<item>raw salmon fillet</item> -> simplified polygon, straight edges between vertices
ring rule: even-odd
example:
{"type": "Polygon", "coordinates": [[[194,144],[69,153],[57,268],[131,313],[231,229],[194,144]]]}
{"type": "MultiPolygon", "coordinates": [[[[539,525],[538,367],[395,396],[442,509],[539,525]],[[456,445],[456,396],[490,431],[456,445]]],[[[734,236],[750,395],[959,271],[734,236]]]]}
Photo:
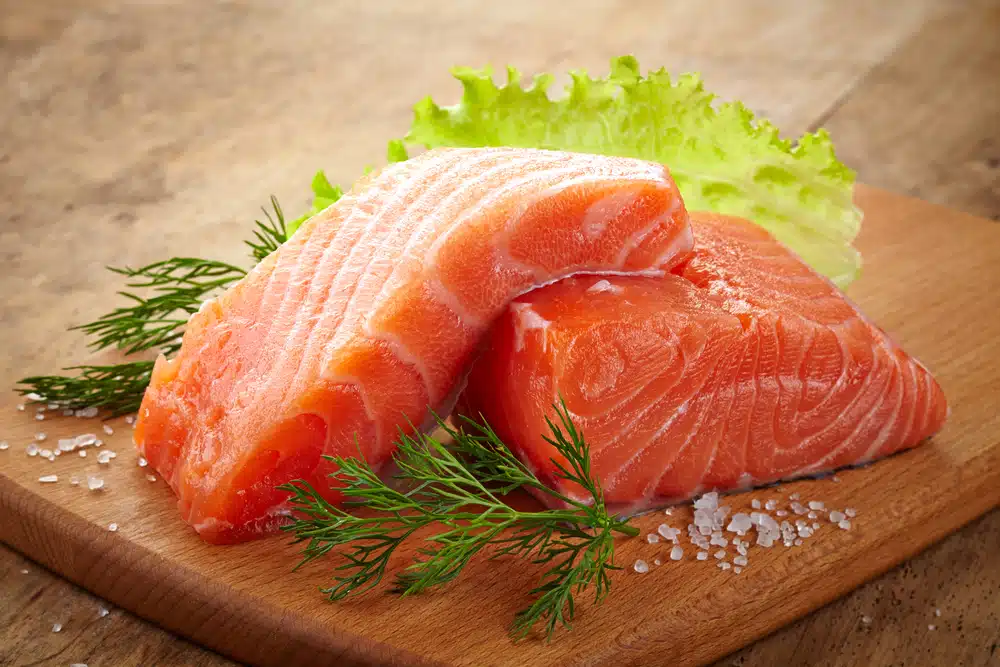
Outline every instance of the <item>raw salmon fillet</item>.
{"type": "Polygon", "coordinates": [[[741,219],[692,212],[691,221],[696,243],[693,258],[666,278],[577,277],[534,291],[515,300],[491,331],[484,353],[474,366],[459,410],[467,415],[482,416],[545,481],[571,494],[576,491],[554,477],[554,448],[544,440],[546,415],[554,418],[552,404],[561,398],[591,447],[593,471],[602,482],[608,501],[623,511],[639,511],[709,491],[747,487],[866,462],[918,444],[941,428],[947,413],[946,399],[932,374],[866,319],[840,291],[762,229],[741,219]]]}
{"type": "Polygon", "coordinates": [[[376,467],[390,458],[399,428],[427,422],[430,409],[448,414],[481,338],[512,298],[536,287],[581,272],[665,274],[693,246],[688,217],[674,183],[664,166],[636,160],[533,149],[441,149],[388,167],[357,185],[347,196],[303,225],[292,238],[222,296],[206,303],[187,325],[181,350],[173,360],[158,359],[140,411],[135,437],[139,450],[176,492],[183,517],[209,542],[233,542],[269,531],[282,522],[287,495],[275,486],[299,478],[328,491],[330,466],[320,455],[363,456],[376,467]]]}

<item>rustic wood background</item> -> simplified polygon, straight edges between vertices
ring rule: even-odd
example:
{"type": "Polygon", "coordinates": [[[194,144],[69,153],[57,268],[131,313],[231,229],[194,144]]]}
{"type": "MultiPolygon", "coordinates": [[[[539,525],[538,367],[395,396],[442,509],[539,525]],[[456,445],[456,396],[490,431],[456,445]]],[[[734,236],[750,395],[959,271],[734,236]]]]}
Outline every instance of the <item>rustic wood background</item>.
{"type": "MultiPolygon", "coordinates": [[[[62,329],[103,312],[118,282],[99,267],[189,253],[243,261],[239,243],[259,206],[274,192],[291,211],[306,205],[308,178],[320,166],[344,184],[381,158],[385,140],[406,130],[410,104],[429,93],[442,100],[458,96],[447,70],[453,64],[515,63],[528,72],[579,67],[602,73],[610,56],[633,52],[645,66],[702,71],[710,88],[766,114],[790,135],[822,126],[832,131],[843,159],[856,168],[862,181],[1000,220],[1000,1],[982,0],[681,2],[644,1],[556,3],[519,0],[462,2],[248,2],[53,0],[0,0],[0,67],[6,76],[0,91],[0,350],[0,387],[27,373],[46,372],[88,356],[78,337],[62,329]]],[[[720,662],[725,665],[1000,665],[1000,512],[995,511],[866,587],[720,662]]],[[[228,661],[118,610],[99,620],[100,601],[0,546],[0,665],[231,665],[228,661]],[[50,632],[56,619],[67,625],[61,633],[50,632]]]]}

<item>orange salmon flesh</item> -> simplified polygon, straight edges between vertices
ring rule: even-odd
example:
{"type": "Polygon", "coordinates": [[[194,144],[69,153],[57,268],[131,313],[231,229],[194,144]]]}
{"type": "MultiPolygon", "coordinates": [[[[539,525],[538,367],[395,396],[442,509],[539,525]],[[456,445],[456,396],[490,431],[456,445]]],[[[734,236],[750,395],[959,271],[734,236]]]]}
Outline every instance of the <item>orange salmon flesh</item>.
{"type": "Polygon", "coordinates": [[[691,213],[696,248],[693,257],[664,278],[597,276],[571,278],[516,298],[490,332],[484,351],[474,366],[459,408],[465,415],[482,416],[543,481],[572,496],[580,492],[555,476],[555,448],[546,441],[546,416],[554,418],[553,403],[563,398],[571,417],[590,443],[593,470],[610,504],[628,513],[688,498],[706,491],[749,487],[867,462],[916,445],[940,429],[948,413],[945,397],[932,375],[873,324],[837,289],[761,228],[744,220],[711,214],[691,213]]]}

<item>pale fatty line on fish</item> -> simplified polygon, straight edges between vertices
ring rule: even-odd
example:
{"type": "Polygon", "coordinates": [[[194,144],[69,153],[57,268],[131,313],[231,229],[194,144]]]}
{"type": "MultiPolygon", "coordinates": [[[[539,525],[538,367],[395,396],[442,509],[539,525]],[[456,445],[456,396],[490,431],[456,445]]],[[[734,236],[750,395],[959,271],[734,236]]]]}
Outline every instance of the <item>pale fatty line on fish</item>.
{"type": "MultiPolygon", "coordinates": [[[[522,174],[522,180],[536,174],[523,175],[524,167],[538,165],[526,156],[516,161],[499,162],[479,174],[473,179],[466,179],[444,199],[438,202],[433,210],[424,217],[443,222],[442,214],[447,211],[448,206],[458,201],[476,186],[487,183],[506,171],[513,171],[522,174]]],[[[440,225],[427,223],[420,226],[409,238],[402,252],[405,257],[416,247],[421,247],[426,240],[432,244],[426,249],[423,256],[414,258],[421,266],[424,273],[429,272],[431,267],[435,267],[436,253],[432,250],[444,233],[440,225]]],[[[477,214],[481,214],[486,207],[485,201],[499,200],[509,192],[513,191],[520,183],[517,179],[507,182],[501,189],[488,192],[478,199],[476,207],[472,209],[467,208],[458,214],[456,224],[464,225],[477,214]]],[[[392,292],[386,293],[396,275],[396,266],[382,285],[372,301],[371,313],[378,312],[392,296],[392,292]]],[[[441,285],[442,289],[451,295],[451,302],[460,303],[457,296],[443,285],[439,275],[434,278],[441,285]]],[[[372,316],[370,315],[362,321],[365,332],[372,336],[371,324],[372,316]]],[[[465,322],[459,310],[451,309],[465,322]]],[[[458,164],[456,168],[467,169],[466,164],[458,164]]],[[[421,199],[414,205],[422,203],[421,199]]],[[[555,160],[551,164],[559,164],[555,160]]]]}
{"type": "MultiPolygon", "coordinates": [[[[314,346],[326,343],[326,336],[314,335],[316,330],[325,331],[324,322],[340,318],[347,306],[341,295],[342,289],[336,289],[356,276],[359,263],[354,261],[369,237],[376,234],[380,218],[364,206],[386,191],[385,183],[380,181],[371,185],[369,198],[363,203],[351,208],[339,225],[332,239],[322,247],[322,252],[316,263],[310,266],[313,278],[303,299],[291,305],[296,306],[295,319],[286,336],[286,347],[289,341],[305,340],[300,353],[287,354],[274,370],[273,377],[284,377],[284,368],[294,367],[291,379],[284,383],[283,397],[301,389],[302,381],[308,381],[310,373],[315,371],[314,346]],[[333,260],[340,260],[335,270],[326,270],[333,260]],[[341,233],[346,228],[350,230],[343,238],[341,233]],[[361,224],[352,224],[356,218],[361,219],[361,224]],[[307,380],[301,380],[304,374],[307,380]]],[[[402,197],[406,189],[397,186],[396,190],[402,197]]],[[[399,180],[408,175],[409,171],[398,175],[399,180]]],[[[371,262],[373,258],[369,256],[366,261],[371,262]]]]}
{"type": "MultiPolygon", "coordinates": [[[[322,281],[311,280],[309,289],[303,301],[285,298],[283,305],[288,304],[290,309],[294,309],[295,321],[286,334],[284,344],[278,349],[287,349],[297,330],[304,307],[314,287],[318,287],[316,294],[316,305],[321,321],[326,322],[333,318],[337,319],[335,332],[339,333],[344,316],[353,304],[361,279],[352,280],[355,269],[369,266],[375,255],[363,256],[364,251],[369,249],[369,241],[378,236],[379,224],[387,208],[404,198],[410,190],[406,186],[420,181],[420,176],[436,162],[423,161],[415,170],[414,165],[400,166],[407,163],[397,163],[385,169],[364,188],[338,226],[331,240],[321,248],[315,263],[300,260],[296,268],[307,270],[313,278],[319,269],[322,281]],[[329,309],[331,292],[340,295],[346,281],[351,289],[351,294],[341,311],[329,309]],[[337,259],[336,271],[323,270],[337,259]],[[380,200],[387,191],[389,198],[388,203],[380,200]],[[358,218],[362,224],[351,224],[358,218]],[[355,261],[360,255],[362,262],[355,261]]],[[[296,356],[298,364],[290,382],[286,383],[278,404],[282,403],[294,385],[306,359],[312,359],[311,351],[321,336],[307,335],[301,355],[285,355],[270,374],[271,380],[260,390],[269,391],[287,366],[291,357],[296,356]]],[[[310,326],[309,334],[320,324],[315,320],[310,326]]],[[[363,268],[357,275],[363,277],[363,268]]]]}

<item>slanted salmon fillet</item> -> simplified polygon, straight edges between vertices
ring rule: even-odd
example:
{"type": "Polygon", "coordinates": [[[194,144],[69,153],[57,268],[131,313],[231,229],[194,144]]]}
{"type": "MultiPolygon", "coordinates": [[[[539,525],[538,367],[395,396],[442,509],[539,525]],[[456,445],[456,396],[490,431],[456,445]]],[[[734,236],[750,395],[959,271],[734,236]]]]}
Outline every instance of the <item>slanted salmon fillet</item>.
{"type": "Polygon", "coordinates": [[[626,511],[638,511],[714,489],[726,490],[811,474],[871,460],[914,446],[940,429],[948,413],[945,398],[933,376],[867,319],[837,289],[759,227],[745,220],[692,212],[691,222],[696,242],[693,258],[666,278],[577,277],[534,291],[515,300],[492,330],[482,356],[476,362],[459,409],[467,415],[484,416],[506,442],[548,482],[572,494],[574,490],[554,478],[553,447],[543,440],[545,419],[560,396],[590,444],[593,469],[611,503],[626,511]]]}
{"type": "Polygon", "coordinates": [[[581,272],[664,274],[690,250],[692,241],[688,218],[675,185],[663,166],[638,160],[537,150],[501,149],[440,149],[386,168],[362,182],[338,202],[306,223],[286,244],[258,265],[246,278],[200,310],[188,323],[180,352],[173,360],[158,358],[134,436],[139,450],[176,492],[183,517],[208,541],[229,543],[268,531],[280,522],[287,495],[274,487],[294,479],[306,479],[319,489],[328,489],[330,466],[320,455],[363,456],[376,467],[390,458],[398,428],[426,422],[430,408],[448,413],[481,337],[511,299],[538,286],[581,272]]]}

